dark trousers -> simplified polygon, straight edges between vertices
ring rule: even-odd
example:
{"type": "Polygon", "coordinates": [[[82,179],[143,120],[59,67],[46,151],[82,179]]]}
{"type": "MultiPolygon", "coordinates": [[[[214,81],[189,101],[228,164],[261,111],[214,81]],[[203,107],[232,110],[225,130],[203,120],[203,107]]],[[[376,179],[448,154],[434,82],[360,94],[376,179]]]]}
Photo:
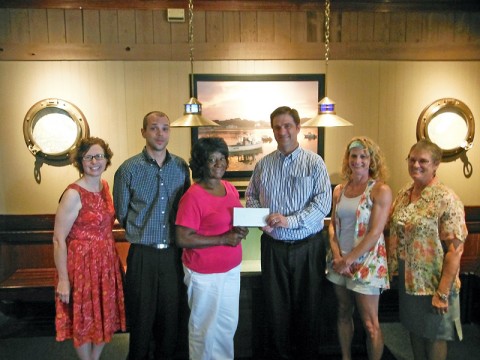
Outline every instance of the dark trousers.
{"type": "Polygon", "coordinates": [[[152,247],[131,244],[127,259],[127,267],[125,293],[126,311],[130,334],[129,352],[128,360],[149,359],[150,345],[152,338],[155,344],[154,359],[173,359],[177,340],[180,279],[180,267],[178,249],[171,247],[167,249],[156,249],[152,247]]]}
{"type": "Polygon", "coordinates": [[[320,331],[321,290],[325,272],[325,247],[322,233],[318,233],[298,243],[290,244],[275,240],[266,234],[261,236],[261,251],[262,281],[265,300],[266,328],[267,345],[266,350],[266,359],[318,359],[318,354],[320,331]]]}

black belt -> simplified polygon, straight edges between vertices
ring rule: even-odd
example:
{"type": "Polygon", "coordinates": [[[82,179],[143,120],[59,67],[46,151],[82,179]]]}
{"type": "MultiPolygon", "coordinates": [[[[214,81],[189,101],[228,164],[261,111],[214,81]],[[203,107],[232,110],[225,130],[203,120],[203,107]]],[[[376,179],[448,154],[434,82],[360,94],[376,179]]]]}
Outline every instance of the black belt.
{"type": "Polygon", "coordinates": [[[283,244],[287,246],[293,246],[302,244],[311,240],[314,240],[318,235],[319,237],[320,233],[316,233],[308,236],[308,237],[302,239],[294,240],[282,240],[276,239],[265,233],[261,236],[263,236],[268,240],[276,243],[277,244],[283,244]]]}
{"type": "Polygon", "coordinates": [[[156,244],[158,243],[150,244],[145,244],[135,243],[131,245],[138,245],[144,247],[161,250],[167,249],[171,247],[171,245],[169,244],[156,244]]]}

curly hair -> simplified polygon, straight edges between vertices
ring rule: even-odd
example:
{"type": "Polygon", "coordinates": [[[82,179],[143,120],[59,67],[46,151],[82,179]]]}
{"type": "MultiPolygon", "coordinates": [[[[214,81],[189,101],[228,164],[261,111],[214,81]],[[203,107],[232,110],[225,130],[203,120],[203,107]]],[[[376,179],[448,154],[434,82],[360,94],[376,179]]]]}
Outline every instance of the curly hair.
{"type": "Polygon", "coordinates": [[[417,150],[423,150],[429,152],[432,158],[433,163],[438,164],[441,162],[443,153],[442,149],[436,144],[426,139],[421,139],[410,148],[409,155],[408,153],[407,159],[409,158],[412,151],[417,150]]]}
{"type": "Polygon", "coordinates": [[[223,138],[215,137],[208,137],[206,138],[200,138],[193,146],[191,150],[191,157],[189,161],[189,166],[192,171],[192,175],[193,179],[197,180],[205,180],[208,169],[208,160],[211,154],[215,152],[218,152],[225,156],[228,168],[228,158],[229,154],[228,147],[226,143],[223,138]]]}
{"type": "Polygon", "coordinates": [[[359,148],[367,150],[370,158],[369,175],[371,178],[376,179],[383,181],[387,179],[388,175],[388,171],[385,160],[384,156],[378,145],[370,139],[366,137],[354,137],[347,144],[343,158],[342,165],[342,177],[346,180],[348,180],[352,174],[352,170],[350,169],[349,162],[350,150],[354,148],[359,148]]]}
{"type": "Polygon", "coordinates": [[[104,151],[106,161],[106,170],[111,164],[111,158],[113,157],[113,153],[108,144],[103,139],[96,137],[88,137],[80,140],[77,144],[73,153],[71,154],[70,159],[72,163],[79,171],[83,176],[84,172],[83,164],[82,162],[85,155],[93,145],[97,145],[101,146],[104,151]]]}

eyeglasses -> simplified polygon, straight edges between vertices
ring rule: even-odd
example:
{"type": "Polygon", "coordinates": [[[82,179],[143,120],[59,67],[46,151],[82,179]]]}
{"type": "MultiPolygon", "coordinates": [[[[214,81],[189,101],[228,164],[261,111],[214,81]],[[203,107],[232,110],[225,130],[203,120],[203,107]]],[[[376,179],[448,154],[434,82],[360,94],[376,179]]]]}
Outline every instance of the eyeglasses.
{"type": "Polygon", "coordinates": [[[419,159],[407,157],[407,159],[406,159],[410,165],[414,165],[417,161],[419,164],[419,165],[424,166],[428,165],[430,162],[430,160],[424,159],[419,159]]]}
{"type": "Polygon", "coordinates": [[[93,159],[98,160],[96,161],[102,160],[106,158],[105,154],[96,154],[94,155],[86,155],[81,158],[85,161],[92,161],[93,159]]]}

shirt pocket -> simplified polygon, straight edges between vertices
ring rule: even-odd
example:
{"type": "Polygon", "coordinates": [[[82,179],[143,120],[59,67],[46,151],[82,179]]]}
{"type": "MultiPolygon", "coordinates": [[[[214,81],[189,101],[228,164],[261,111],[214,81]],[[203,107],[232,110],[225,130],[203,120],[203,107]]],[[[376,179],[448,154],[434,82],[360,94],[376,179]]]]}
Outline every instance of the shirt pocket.
{"type": "Polygon", "coordinates": [[[311,176],[291,176],[291,180],[292,184],[297,190],[310,189],[312,188],[312,180],[313,180],[311,176]]]}

